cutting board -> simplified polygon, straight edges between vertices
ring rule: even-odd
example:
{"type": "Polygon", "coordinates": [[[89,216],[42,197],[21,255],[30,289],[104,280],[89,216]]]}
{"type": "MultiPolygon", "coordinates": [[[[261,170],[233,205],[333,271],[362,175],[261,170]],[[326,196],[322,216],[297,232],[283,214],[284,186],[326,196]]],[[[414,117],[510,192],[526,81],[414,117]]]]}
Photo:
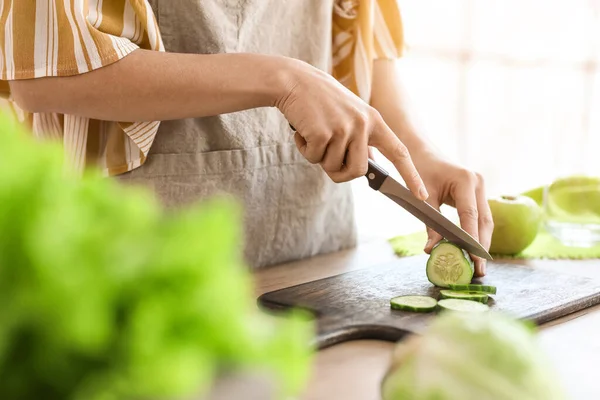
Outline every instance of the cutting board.
{"type": "MultiPolygon", "coordinates": [[[[396,341],[409,333],[418,333],[427,326],[436,314],[419,314],[390,309],[389,302],[392,297],[403,295],[428,295],[438,299],[439,290],[428,281],[425,274],[426,256],[399,259],[389,264],[356,271],[267,293],[259,297],[259,304],[267,309],[278,310],[294,307],[308,309],[317,316],[318,325],[317,346],[323,348],[348,340],[369,339],[396,341]]],[[[517,317],[540,324],[600,303],[600,282],[588,278],[516,265],[488,262],[487,276],[474,282],[495,285],[499,292],[488,301],[491,309],[503,311],[517,317]]]]}

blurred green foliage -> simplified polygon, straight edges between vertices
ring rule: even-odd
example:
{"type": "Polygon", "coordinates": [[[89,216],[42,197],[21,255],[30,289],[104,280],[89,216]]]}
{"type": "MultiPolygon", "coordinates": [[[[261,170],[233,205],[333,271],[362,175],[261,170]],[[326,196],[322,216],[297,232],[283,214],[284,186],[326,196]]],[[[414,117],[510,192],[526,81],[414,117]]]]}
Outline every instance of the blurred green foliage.
{"type": "Polygon", "coordinates": [[[258,312],[253,296],[251,279],[241,260],[241,219],[236,205],[225,200],[216,200],[173,214],[165,214],[149,193],[119,185],[91,170],[81,180],[68,176],[64,171],[62,150],[58,146],[37,143],[19,130],[11,120],[0,119],[0,399],[101,400],[179,398],[208,391],[220,372],[237,368],[268,369],[278,374],[284,394],[300,390],[307,376],[310,353],[308,344],[312,334],[312,324],[302,315],[274,319],[258,312]]]}

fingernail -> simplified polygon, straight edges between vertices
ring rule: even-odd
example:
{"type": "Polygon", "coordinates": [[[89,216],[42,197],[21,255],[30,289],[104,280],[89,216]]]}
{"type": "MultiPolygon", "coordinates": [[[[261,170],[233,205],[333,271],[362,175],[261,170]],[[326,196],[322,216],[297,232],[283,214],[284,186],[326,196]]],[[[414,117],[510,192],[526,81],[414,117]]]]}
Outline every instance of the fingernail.
{"type": "Polygon", "coordinates": [[[419,191],[419,197],[420,195],[421,199],[426,200],[429,196],[428,192],[425,187],[426,186],[422,186],[419,191]]]}

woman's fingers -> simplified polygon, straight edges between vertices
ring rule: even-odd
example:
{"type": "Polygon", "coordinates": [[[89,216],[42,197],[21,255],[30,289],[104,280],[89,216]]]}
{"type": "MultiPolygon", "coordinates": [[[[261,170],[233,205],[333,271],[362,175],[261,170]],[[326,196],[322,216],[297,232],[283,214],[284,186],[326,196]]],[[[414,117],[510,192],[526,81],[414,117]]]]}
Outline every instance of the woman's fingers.
{"type": "Polygon", "coordinates": [[[381,119],[380,116],[376,122],[373,134],[371,138],[370,144],[376,147],[386,158],[392,162],[404,180],[409,189],[421,200],[426,200],[429,196],[424,184],[412,160],[407,148],[381,119]]]}
{"type": "MultiPolygon", "coordinates": [[[[489,250],[491,244],[491,240],[494,228],[494,224],[491,211],[485,192],[485,185],[482,175],[477,174],[478,183],[476,192],[478,211],[478,218],[479,240],[482,245],[488,250],[489,250]]],[[[484,274],[485,272],[485,264],[484,266],[484,274]]]]}
{"type": "Polygon", "coordinates": [[[327,146],[321,165],[325,172],[329,174],[335,173],[341,171],[344,165],[348,146],[347,142],[342,138],[334,138],[327,146]]]}
{"type": "MultiPolygon", "coordinates": [[[[294,126],[299,129],[295,134],[295,142],[302,155],[311,163],[320,163],[323,168],[334,181],[339,182],[350,180],[362,175],[368,163],[369,151],[367,146],[371,145],[379,149],[386,158],[392,162],[410,189],[418,199],[424,200],[428,199],[428,193],[406,147],[387,125],[379,113],[356,96],[340,88],[338,83],[331,88],[327,80],[319,90],[336,94],[335,101],[324,96],[320,107],[315,102],[293,101],[287,103],[292,105],[282,109],[291,122],[295,119],[292,114],[301,112],[306,114],[301,116],[305,126],[294,126]],[[353,142],[355,147],[352,162],[343,162],[353,142]],[[339,90],[343,91],[343,96],[339,97],[339,90]]],[[[294,91],[297,97],[302,98],[301,86],[294,91]]]]}
{"type": "Polygon", "coordinates": [[[363,176],[367,173],[368,165],[368,145],[366,140],[359,139],[351,141],[348,147],[344,164],[341,170],[337,172],[327,173],[334,182],[345,182],[363,176]]]}
{"type": "MultiPolygon", "coordinates": [[[[478,212],[478,224],[479,240],[482,245],[488,251],[490,247],[494,226],[491,210],[488,203],[485,192],[485,184],[482,176],[476,173],[477,179],[477,185],[476,192],[478,212]]],[[[476,267],[479,266],[480,276],[485,276],[487,260],[478,257],[475,259],[476,267]]]]}
{"type": "Polygon", "coordinates": [[[315,134],[306,138],[297,131],[294,135],[296,145],[300,152],[311,164],[319,164],[323,159],[328,141],[328,136],[325,134],[315,134]]]}
{"type": "Polygon", "coordinates": [[[301,154],[304,156],[306,151],[306,146],[307,144],[303,137],[294,129],[294,139],[297,147],[301,154]]]}
{"type": "MultiPolygon", "coordinates": [[[[444,238],[441,235],[433,230],[427,226],[427,233],[428,239],[424,249],[425,253],[430,254],[431,251],[436,244],[444,238]]],[[[436,196],[433,196],[428,202],[430,205],[439,211],[440,209],[440,204],[436,196]]]]}
{"type": "Polygon", "coordinates": [[[286,96],[277,106],[296,129],[295,140],[300,153],[311,163],[320,163],[328,174],[336,181],[350,180],[361,175],[367,164],[369,155],[368,144],[376,147],[392,162],[416,197],[423,200],[427,199],[428,193],[406,147],[390,129],[376,110],[350,91],[329,75],[315,68],[298,63],[294,83],[286,96]],[[354,145],[357,150],[350,151],[353,161],[343,165],[339,160],[350,155],[341,152],[344,146],[348,149],[354,145]]]}
{"type": "Polygon", "coordinates": [[[476,189],[474,185],[466,184],[459,188],[455,198],[456,209],[457,209],[461,227],[478,241],[479,233],[479,221],[478,223],[479,216],[477,203],[477,199],[475,191],[476,189]]]}
{"type": "MultiPolygon", "coordinates": [[[[478,179],[476,175],[470,172],[465,172],[465,177],[462,179],[460,184],[456,186],[456,191],[453,197],[460,220],[461,227],[475,239],[479,241],[479,204],[477,195],[478,179]]],[[[473,256],[475,267],[475,276],[479,277],[485,275],[485,260],[481,258],[473,256]]]]}

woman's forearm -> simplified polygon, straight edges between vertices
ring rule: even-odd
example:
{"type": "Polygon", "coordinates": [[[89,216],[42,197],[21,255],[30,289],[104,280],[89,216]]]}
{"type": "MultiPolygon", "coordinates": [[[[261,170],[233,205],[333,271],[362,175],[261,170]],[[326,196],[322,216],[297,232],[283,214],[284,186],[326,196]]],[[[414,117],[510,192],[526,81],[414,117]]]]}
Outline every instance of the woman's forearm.
{"type": "Polygon", "coordinates": [[[413,117],[407,99],[406,93],[397,71],[394,60],[383,60],[376,60],[374,64],[371,105],[380,112],[385,121],[407,147],[412,154],[416,155],[422,152],[434,151],[435,147],[431,141],[426,137],[420,134],[413,117]]]}
{"type": "Polygon", "coordinates": [[[83,116],[96,119],[118,121],[142,121],[165,120],[207,116],[227,113],[264,106],[271,106],[285,93],[288,82],[285,71],[288,66],[293,66],[294,61],[281,57],[247,54],[228,54],[206,55],[165,53],[138,50],[116,63],[85,74],[69,77],[53,77],[11,82],[11,92],[18,105],[31,112],[49,112],[83,116]]]}
{"type": "Polygon", "coordinates": [[[101,120],[132,122],[177,119],[208,116],[267,106],[276,106],[297,130],[293,137],[301,154],[311,163],[320,164],[334,182],[344,182],[365,175],[368,167],[368,147],[373,146],[392,162],[412,191],[421,199],[427,199],[427,191],[407,149],[376,111],[327,73],[304,62],[284,57],[244,54],[196,55],[172,54],[138,50],[118,62],[90,73],[73,77],[35,79],[27,81],[11,82],[11,90],[15,101],[28,111],[78,115],[101,120]]]}

